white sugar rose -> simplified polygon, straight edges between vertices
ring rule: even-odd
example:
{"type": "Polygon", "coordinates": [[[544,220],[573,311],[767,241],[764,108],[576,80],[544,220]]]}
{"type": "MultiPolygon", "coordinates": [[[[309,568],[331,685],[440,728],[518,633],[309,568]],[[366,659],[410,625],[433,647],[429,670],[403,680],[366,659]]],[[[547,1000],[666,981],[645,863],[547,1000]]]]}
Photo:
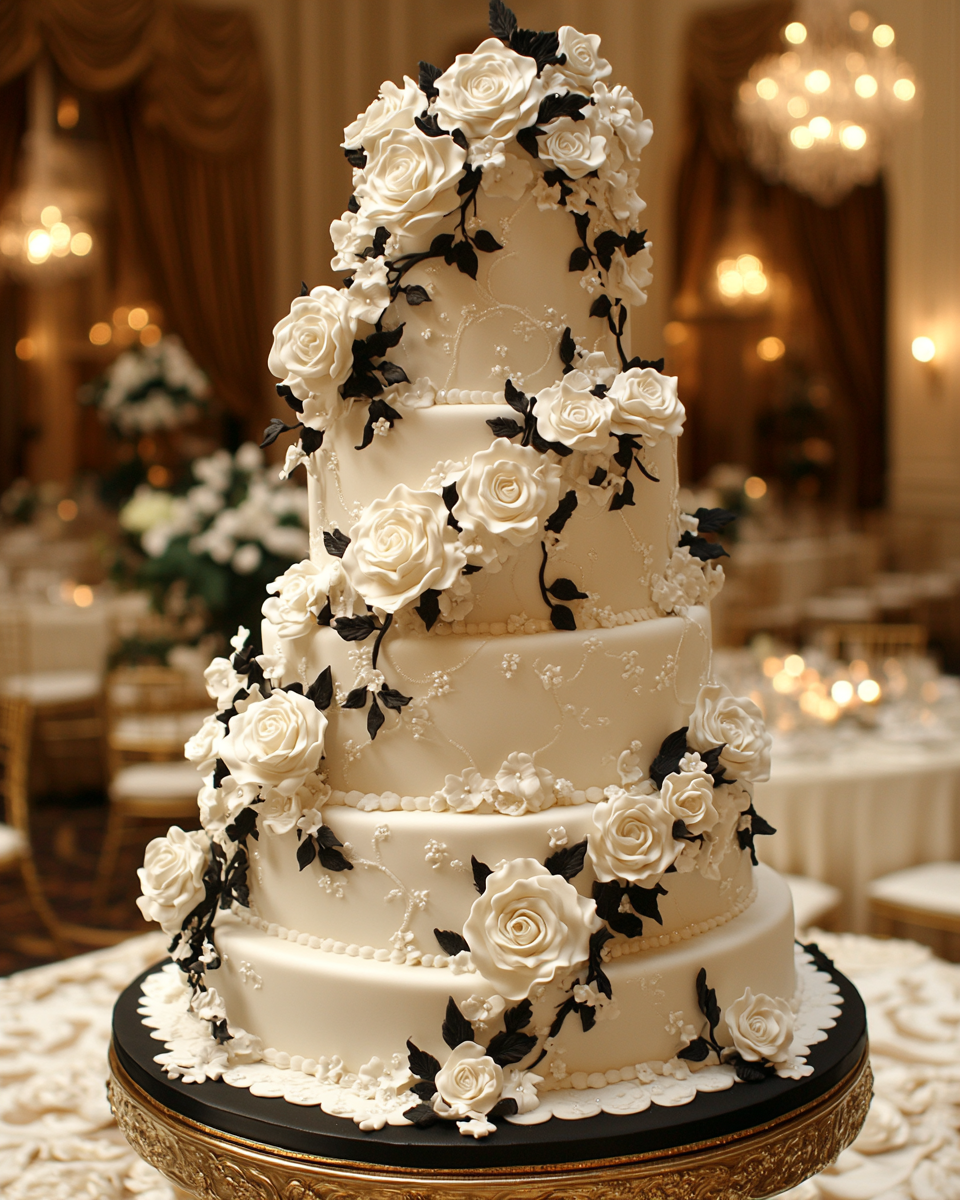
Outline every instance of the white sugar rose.
{"type": "Polygon", "coordinates": [[[763,1059],[775,1064],[786,1062],[789,1058],[794,1035],[794,1015],[787,1001],[760,993],[756,997],[748,987],[744,994],[725,1010],[725,1021],[735,1048],[745,1060],[754,1062],[763,1059]]]}
{"type": "Polygon", "coordinates": [[[675,819],[657,795],[638,795],[617,789],[611,797],[597,805],[592,815],[597,831],[588,838],[588,852],[598,879],[605,882],[616,879],[637,883],[658,879],[675,861],[683,849],[684,843],[673,838],[672,831],[675,819]]]}
{"type": "Polygon", "coordinates": [[[539,433],[546,441],[562,443],[572,449],[588,452],[609,449],[613,408],[609,398],[592,395],[591,389],[594,385],[584,372],[575,370],[563,376],[558,384],[543,389],[538,393],[534,408],[539,433]]]}
{"type": "Polygon", "coordinates": [[[230,719],[228,735],[220,745],[220,757],[239,785],[256,784],[288,793],[296,792],[308,774],[316,772],[322,754],[327,720],[310,699],[294,691],[275,691],[266,699],[250,705],[230,719]]]}
{"type": "Polygon", "coordinates": [[[581,33],[571,26],[561,26],[558,31],[559,53],[567,58],[564,64],[545,68],[544,77],[546,90],[555,90],[558,84],[565,85],[572,90],[589,93],[596,81],[608,77],[611,72],[611,64],[599,54],[601,40],[598,35],[581,33]]]}
{"type": "Polygon", "coordinates": [[[146,920],[159,923],[164,932],[171,936],[180,930],[184,921],[205,896],[203,879],[210,857],[209,839],[204,831],[185,832],[175,825],[168,830],[167,836],[153,839],[146,848],[143,867],[138,869],[142,892],[136,903],[146,920]]]}
{"type": "Polygon", "coordinates": [[[576,180],[601,166],[606,156],[606,138],[598,134],[589,121],[575,121],[569,117],[562,117],[551,122],[546,128],[545,133],[538,138],[541,160],[562,170],[571,179],[576,180]]]}
{"type": "Polygon", "coordinates": [[[230,707],[235,693],[246,685],[245,679],[238,675],[229,659],[218,657],[213,659],[204,672],[206,690],[209,696],[216,701],[219,709],[224,710],[230,707]]]}
{"type": "Polygon", "coordinates": [[[458,501],[452,512],[462,529],[461,541],[468,547],[467,555],[488,565],[507,556],[507,546],[518,547],[526,544],[538,535],[544,519],[555,510],[559,495],[561,469],[532,448],[517,445],[504,438],[497,438],[488,449],[473,456],[466,470],[457,481],[458,501]]]}
{"type": "Polygon", "coordinates": [[[506,152],[502,165],[485,165],[481,178],[481,188],[490,197],[505,197],[515,201],[519,200],[534,181],[534,172],[528,161],[506,152]]]}
{"type": "Polygon", "coordinates": [[[751,783],[769,780],[772,738],[766,728],[760,708],[747,697],[734,697],[724,685],[708,684],[702,687],[688,729],[688,744],[700,752],[723,744],[719,761],[731,778],[751,783]]]}
{"type": "Polygon", "coordinates": [[[298,822],[302,815],[302,809],[298,793],[288,794],[275,790],[271,790],[265,802],[257,807],[259,829],[278,836],[290,832],[297,827],[298,822]]]}
{"type": "Polygon", "coordinates": [[[682,820],[688,832],[695,835],[707,832],[718,822],[719,815],[714,803],[713,779],[702,767],[702,761],[698,756],[687,756],[681,763],[681,771],[665,776],[661,789],[661,801],[674,820],[682,820]],[[694,759],[687,769],[686,758],[694,759]]]}
{"type": "Polygon", "coordinates": [[[462,1119],[485,1116],[499,1101],[503,1088],[503,1069],[487,1055],[485,1048],[469,1040],[460,1044],[452,1051],[436,1075],[435,1082],[437,1090],[433,1100],[434,1111],[445,1119],[462,1119]]]}
{"type": "Polygon", "coordinates": [[[360,206],[359,218],[371,232],[381,225],[394,233],[420,234],[457,207],[456,184],[462,174],[466,152],[449,137],[430,137],[414,128],[407,130],[393,129],[379,141],[355,188],[355,194],[360,206]]]}
{"type": "Polygon", "coordinates": [[[184,753],[187,760],[195,764],[199,773],[206,776],[212,770],[219,753],[219,746],[226,733],[226,726],[214,715],[210,715],[205,718],[197,732],[185,744],[184,753]]]}
{"type": "Polygon", "coordinates": [[[592,96],[597,118],[616,130],[627,154],[635,161],[639,160],[642,149],[649,143],[653,133],[652,123],[643,117],[642,108],[625,85],[618,85],[609,90],[604,83],[598,81],[594,86],[592,96]]]}
{"type": "Polygon", "coordinates": [[[262,614],[276,628],[279,635],[284,638],[293,638],[301,636],[316,627],[316,618],[327,600],[327,573],[307,559],[291,566],[285,573],[267,585],[267,591],[272,594],[262,605],[262,614]]]}
{"type": "Polygon", "coordinates": [[[508,48],[497,38],[488,38],[471,54],[459,54],[454,63],[435,81],[438,92],[435,109],[440,125],[448,130],[461,129],[470,140],[493,137],[501,141],[509,141],[521,128],[533,125],[544,92],[535,61],[508,48]]]}
{"type": "Polygon", "coordinates": [[[646,302],[647,296],[644,290],[652,281],[652,258],[648,248],[644,247],[630,257],[620,248],[613,251],[610,267],[607,272],[607,289],[614,296],[629,305],[638,306],[646,302]]]}
{"type": "Polygon", "coordinates": [[[411,129],[415,120],[427,107],[427,98],[416,83],[404,75],[404,86],[402,90],[392,81],[382,83],[378,97],[349,125],[344,129],[344,141],[340,144],[347,149],[363,146],[366,150],[375,145],[382,136],[394,129],[411,129]]]}
{"type": "Polygon", "coordinates": [[[568,881],[551,873],[535,859],[517,859],[500,865],[487,879],[484,893],[475,900],[463,930],[478,972],[509,1000],[525,999],[533,989],[571,971],[588,961],[590,936],[601,927],[594,902],[580,895],[568,881]]]}
{"type": "Polygon", "coordinates": [[[343,556],[342,563],[347,580],[368,605],[393,613],[429,589],[443,590],[454,583],[466,562],[466,555],[447,519],[448,512],[440,496],[433,492],[415,491],[398,484],[386,497],[373,501],[349,532],[350,542],[343,556]]]}
{"type": "Polygon", "coordinates": [[[554,780],[552,774],[544,768],[538,767],[530,755],[522,752],[514,752],[509,755],[496,776],[496,784],[500,794],[495,799],[494,804],[498,811],[506,815],[520,816],[527,812],[536,812],[552,803],[554,780]]]}
{"type": "Polygon", "coordinates": [[[273,329],[274,341],[268,360],[269,370],[289,387],[296,398],[303,400],[327,384],[335,386],[344,383],[352,368],[352,348],[358,322],[350,311],[347,292],[321,284],[312,290],[308,296],[298,296],[293,300],[289,315],[281,319],[273,329]]]}
{"type": "Polygon", "coordinates": [[[641,437],[645,446],[652,448],[656,446],[661,436],[678,437],[682,432],[685,410],[677,395],[677,377],[664,376],[652,368],[633,367],[616,375],[607,394],[613,405],[612,430],[618,434],[627,434],[641,437]]]}

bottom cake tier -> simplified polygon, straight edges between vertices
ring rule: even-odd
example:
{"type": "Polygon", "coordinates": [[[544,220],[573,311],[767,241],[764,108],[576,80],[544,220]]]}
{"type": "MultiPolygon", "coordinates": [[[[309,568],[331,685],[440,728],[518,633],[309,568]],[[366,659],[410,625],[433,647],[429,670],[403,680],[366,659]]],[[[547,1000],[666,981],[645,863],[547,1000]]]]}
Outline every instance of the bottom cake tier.
{"type": "MultiPolygon", "coordinates": [[[[336,1062],[336,1069],[357,1074],[373,1062],[407,1064],[407,1040],[443,1061],[447,1054],[442,1028],[449,997],[472,1018],[480,1041],[504,1028],[498,1016],[483,1009],[496,990],[476,973],[402,965],[330,953],[268,935],[227,913],[216,931],[223,965],[206,978],[223,999],[231,1029],[241,1028],[262,1042],[264,1060],[300,1070],[336,1062]]],[[[537,1050],[524,1058],[524,1067],[544,1049],[546,1053],[535,1069],[541,1078],[540,1092],[567,1087],[601,1087],[646,1063],[670,1061],[705,1023],[698,1001],[697,979],[701,970],[722,1011],[750,991],[790,1002],[795,992],[793,911],[789,888],[775,872],[762,866],[756,870],[757,900],[730,922],[686,941],[609,960],[603,966],[612,988],[612,1000],[598,1006],[594,1026],[586,1031],[576,1013],[569,1016],[554,1037],[548,1036],[565,992],[557,982],[535,993],[530,1031],[537,1036],[537,1050]]],[[[722,1045],[731,1041],[720,1026],[716,1034],[722,1045]]]]}

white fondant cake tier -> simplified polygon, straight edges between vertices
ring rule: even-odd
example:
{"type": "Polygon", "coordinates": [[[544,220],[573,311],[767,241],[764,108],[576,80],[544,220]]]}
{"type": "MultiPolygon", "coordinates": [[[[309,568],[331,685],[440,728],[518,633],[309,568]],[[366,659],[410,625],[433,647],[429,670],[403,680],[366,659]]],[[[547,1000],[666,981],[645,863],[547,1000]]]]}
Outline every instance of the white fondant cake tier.
{"type": "MultiPolygon", "coordinates": [[[[494,436],[485,421],[512,415],[512,410],[502,403],[495,405],[447,406],[405,411],[388,436],[376,437],[362,452],[355,449],[361,440],[367,410],[358,403],[326,433],[323,447],[317,452],[309,483],[311,499],[311,557],[319,566],[329,559],[321,535],[335,527],[347,534],[368,504],[400,483],[413,490],[442,486],[458,474],[476,453],[489,449],[494,436]]],[[[563,529],[562,545],[550,553],[545,582],[568,577],[592,599],[573,604],[583,628],[592,615],[650,608],[654,576],[662,576],[680,534],[676,508],[677,478],[675,441],[667,437],[644,453],[646,469],[660,480],[637,479],[634,504],[610,513],[611,492],[587,483],[597,466],[577,451],[565,461],[561,496],[580,477],[576,514],[563,529]]],[[[550,617],[537,583],[543,554],[539,536],[514,552],[497,572],[484,570],[467,578],[472,604],[463,621],[504,624],[521,613],[536,620],[550,617]]]]}
{"type": "MultiPolygon", "coordinates": [[[[294,833],[262,837],[250,846],[251,913],[268,927],[271,935],[285,940],[291,932],[336,945],[340,953],[378,952],[381,960],[395,951],[397,961],[421,961],[423,956],[442,957],[434,929],[461,931],[477,898],[471,866],[472,856],[494,868],[507,857],[544,861],[558,849],[597,835],[592,804],[529,814],[523,818],[423,812],[364,812],[345,808],[329,812],[327,818],[353,864],[353,871],[333,873],[315,861],[301,871],[290,870],[296,859],[297,841],[294,833]]],[[[735,908],[745,907],[753,888],[749,855],[739,849],[735,834],[738,814],[734,808],[720,831],[721,839],[699,851],[696,870],[669,873],[660,881],[667,894],[658,898],[660,921],[643,920],[643,939],[665,936],[684,929],[690,937],[701,923],[728,919],[735,908]],[[711,859],[717,878],[706,878],[700,856],[711,859]]],[[[596,876],[589,859],[572,883],[582,895],[590,897],[596,876]]],[[[636,940],[619,937],[607,946],[631,948],[636,940]]]]}
{"type": "MultiPolygon", "coordinates": [[[[538,765],[579,790],[618,783],[617,758],[639,740],[638,762],[646,770],[666,735],[685,723],[710,664],[709,610],[695,607],[684,615],[595,630],[555,631],[515,637],[392,635],[384,640],[378,666],[391,684],[413,698],[400,714],[389,712],[375,742],[367,736],[366,712],[329,708],[324,767],[330,787],[346,792],[428,796],[444,787],[446,776],[472,769],[492,779],[512,752],[533,755],[538,765]]],[[[296,642],[295,652],[283,651],[289,660],[287,680],[312,680],[329,665],[340,696],[357,686],[369,668],[369,647],[344,642],[330,629],[317,629],[296,642]]],[[[268,647],[278,644],[271,626],[263,625],[268,647]]]]}

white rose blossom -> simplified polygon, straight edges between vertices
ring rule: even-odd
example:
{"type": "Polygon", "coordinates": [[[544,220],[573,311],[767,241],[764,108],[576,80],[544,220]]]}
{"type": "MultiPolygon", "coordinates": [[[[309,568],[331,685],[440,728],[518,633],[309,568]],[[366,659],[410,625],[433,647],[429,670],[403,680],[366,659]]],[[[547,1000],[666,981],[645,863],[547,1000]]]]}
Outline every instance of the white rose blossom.
{"type": "Polygon", "coordinates": [[[353,366],[353,342],[357,329],[357,318],[351,313],[347,291],[321,285],[312,290],[309,295],[294,297],[289,314],[278,322],[273,331],[274,340],[268,360],[269,370],[302,401],[325,387],[335,387],[345,382],[353,366]]]}
{"type": "Polygon", "coordinates": [[[290,566],[285,573],[267,585],[267,591],[272,594],[262,604],[262,614],[277,630],[281,638],[296,638],[316,627],[316,618],[327,600],[329,582],[327,570],[318,567],[308,559],[290,566]]]}
{"type": "Polygon", "coordinates": [[[682,432],[685,410],[677,395],[677,377],[664,376],[652,368],[633,368],[617,374],[610,385],[607,395],[613,405],[612,430],[617,434],[627,434],[640,437],[646,447],[652,448],[657,445],[661,436],[678,437],[682,432]]]}
{"type": "Polygon", "coordinates": [[[534,181],[534,171],[528,162],[510,153],[505,153],[502,165],[488,164],[484,167],[481,179],[481,187],[484,193],[492,197],[504,197],[518,202],[534,181]]]}
{"type": "Polygon", "coordinates": [[[613,251],[610,266],[607,271],[607,290],[616,298],[621,300],[628,305],[639,306],[645,304],[647,297],[644,289],[654,280],[651,271],[652,259],[649,249],[645,246],[630,257],[620,247],[613,251]]]}
{"type": "Polygon", "coordinates": [[[672,831],[675,819],[658,795],[641,795],[615,788],[612,797],[596,805],[592,816],[597,832],[588,838],[588,853],[598,879],[605,882],[616,879],[636,883],[658,880],[676,860],[683,849],[684,843],[673,838],[672,831]]]}
{"type": "Polygon", "coordinates": [[[786,1063],[791,1057],[790,1051],[794,1036],[794,1016],[788,1001],[760,993],[755,996],[748,987],[743,995],[726,1009],[724,1018],[735,1048],[743,1059],[754,1062],[764,1060],[777,1064],[786,1063]]]}
{"type": "Polygon", "coordinates": [[[387,496],[372,502],[349,532],[350,541],[342,560],[344,574],[352,587],[371,606],[393,613],[429,589],[443,590],[454,583],[466,562],[466,555],[447,519],[448,513],[441,497],[433,492],[415,491],[398,484],[387,496]]]}
{"type": "Polygon", "coordinates": [[[533,408],[539,433],[546,441],[557,442],[576,450],[587,452],[609,449],[613,408],[609,398],[592,395],[593,382],[584,372],[575,370],[563,376],[558,384],[540,390],[533,408]]]}
{"type": "Polygon", "coordinates": [[[527,812],[536,812],[552,803],[553,797],[553,776],[547,769],[537,766],[533,758],[527,753],[513,752],[508,757],[497,774],[496,783],[499,793],[494,802],[496,809],[506,815],[520,816],[527,812]]]}
{"type": "Polygon", "coordinates": [[[234,669],[230,660],[222,657],[215,657],[204,671],[205,688],[209,696],[216,701],[219,709],[224,710],[230,707],[237,691],[246,686],[246,681],[234,669]]]}
{"type": "Polygon", "coordinates": [[[179,932],[185,919],[205,897],[203,877],[210,859],[209,838],[204,831],[185,832],[177,826],[172,826],[165,837],[154,838],[146,848],[143,867],[138,869],[142,892],[136,903],[146,920],[158,922],[169,937],[179,932]]]}
{"type": "Polygon", "coordinates": [[[228,735],[220,745],[220,757],[239,785],[255,784],[287,793],[296,792],[307,775],[316,772],[322,754],[327,720],[312,701],[297,692],[279,690],[259,702],[249,704],[230,720],[228,735]]]}
{"type": "Polygon", "coordinates": [[[601,166],[606,159],[606,138],[597,132],[594,126],[586,120],[575,121],[570,117],[561,117],[549,123],[539,140],[539,159],[562,170],[570,179],[577,180],[601,166]]]}
{"type": "Polygon", "coordinates": [[[680,761],[681,771],[666,776],[661,787],[661,800],[673,819],[683,821],[688,833],[695,835],[707,832],[717,823],[719,816],[714,800],[713,778],[705,770],[699,755],[687,755],[680,761]]]}
{"type": "Polygon", "coordinates": [[[492,137],[505,142],[512,138],[520,129],[534,124],[540,102],[545,94],[534,60],[507,47],[497,38],[488,38],[471,54],[458,55],[453,65],[438,78],[435,85],[438,91],[435,109],[441,127],[451,130],[460,128],[469,140],[492,137]]]}
{"type": "Polygon", "coordinates": [[[489,567],[505,560],[510,548],[523,546],[538,536],[544,520],[555,510],[559,495],[561,468],[530,447],[518,446],[504,438],[497,438],[489,448],[474,455],[465,471],[457,481],[458,501],[452,513],[462,528],[461,541],[467,548],[467,555],[489,567]]]}
{"type": "Polygon", "coordinates": [[[488,877],[484,893],[475,900],[463,930],[477,971],[508,1000],[525,999],[534,988],[585,964],[589,956],[589,938],[601,926],[594,901],[580,895],[562,876],[553,875],[537,860],[522,858],[504,863],[488,877]]]}
{"type": "Polygon", "coordinates": [[[766,728],[760,708],[750,698],[733,696],[725,686],[718,684],[706,684],[701,689],[691,718],[687,736],[688,744],[699,752],[724,745],[718,760],[731,778],[750,783],[769,780],[772,737],[766,728]]]}
{"type": "Polygon", "coordinates": [[[414,235],[425,232],[445,215],[458,207],[456,185],[462,175],[466,152],[449,137],[429,137],[416,127],[407,130],[393,129],[379,141],[355,188],[355,195],[360,205],[359,218],[369,233],[381,225],[392,232],[414,235]]]}
{"type": "Polygon", "coordinates": [[[219,753],[219,746],[226,733],[226,726],[214,715],[210,715],[205,718],[197,732],[185,744],[184,753],[187,760],[195,764],[199,773],[205,775],[212,771],[219,753]]]}
{"type": "Polygon", "coordinates": [[[344,129],[344,140],[341,144],[344,149],[361,147],[369,150],[387,133],[394,129],[411,129],[416,119],[427,107],[427,99],[416,82],[404,75],[404,85],[402,91],[393,81],[387,81],[382,84],[377,98],[349,125],[344,129]]]}
{"type": "Polygon", "coordinates": [[[545,88],[549,91],[556,90],[559,83],[573,90],[588,93],[596,82],[610,75],[612,65],[599,54],[601,40],[598,35],[581,33],[572,26],[564,25],[558,31],[559,53],[567,58],[565,64],[547,67],[544,72],[545,88]]]}
{"type": "Polygon", "coordinates": [[[463,1119],[485,1117],[500,1100],[503,1088],[503,1070],[486,1052],[485,1048],[468,1040],[453,1049],[435,1077],[436,1092],[433,1098],[434,1111],[445,1119],[463,1119]]]}

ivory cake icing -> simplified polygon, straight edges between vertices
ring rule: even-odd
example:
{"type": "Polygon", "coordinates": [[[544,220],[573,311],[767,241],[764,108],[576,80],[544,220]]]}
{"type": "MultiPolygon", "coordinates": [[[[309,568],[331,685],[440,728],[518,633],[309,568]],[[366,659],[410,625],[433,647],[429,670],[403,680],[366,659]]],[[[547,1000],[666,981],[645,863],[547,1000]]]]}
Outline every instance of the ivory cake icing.
{"type": "Polygon", "coordinates": [[[421,62],[418,79],[389,84],[344,133],[355,191],[331,232],[344,287],[305,287],[276,328],[269,362],[293,417],[271,422],[264,444],[294,431],[283,472],[306,468],[310,501],[310,556],[269,585],[260,652],[245,629],[206,673],[218,709],[185,748],[203,772],[199,832],[172,831],[147,847],[140,907],[172,936],[172,965],[145,985],[143,1013],[168,1048],[158,1061],[188,1079],[220,1078],[356,1120],[364,1128],[449,1121],[474,1138],[495,1133],[498,1119],[533,1124],[558,1112],[554,1093],[591,1090],[621,1113],[767,1077],[810,1073],[804,1057],[837,1015],[835,989],[795,947],[789,889],[755,858],[754,837],[773,832],[753,808],[751,787],[769,774],[770,739],[756,705],[711,680],[709,603],[723,582],[719,534],[732,513],[679,510],[676,450],[685,415],[674,380],[628,345],[629,307],[645,302],[652,261],[636,185],[651,127],[629,90],[613,84],[596,35],[528,32],[495,0],[489,39],[443,71],[421,62]]]}

